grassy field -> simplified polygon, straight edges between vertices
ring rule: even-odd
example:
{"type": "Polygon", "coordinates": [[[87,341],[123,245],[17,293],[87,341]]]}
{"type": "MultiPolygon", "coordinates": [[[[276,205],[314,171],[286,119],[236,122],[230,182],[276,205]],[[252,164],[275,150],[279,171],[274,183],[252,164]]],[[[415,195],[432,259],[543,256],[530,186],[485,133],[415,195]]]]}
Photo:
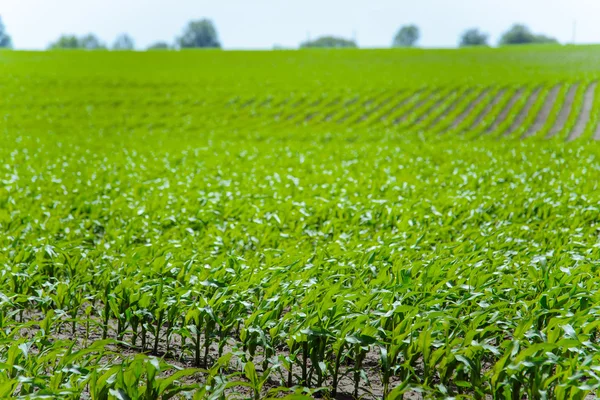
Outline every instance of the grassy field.
{"type": "Polygon", "coordinates": [[[584,399],[600,388],[600,158],[598,114],[600,110],[600,47],[525,47],[512,49],[231,52],[0,52],[0,398],[132,399],[309,398],[414,398],[584,399]]]}

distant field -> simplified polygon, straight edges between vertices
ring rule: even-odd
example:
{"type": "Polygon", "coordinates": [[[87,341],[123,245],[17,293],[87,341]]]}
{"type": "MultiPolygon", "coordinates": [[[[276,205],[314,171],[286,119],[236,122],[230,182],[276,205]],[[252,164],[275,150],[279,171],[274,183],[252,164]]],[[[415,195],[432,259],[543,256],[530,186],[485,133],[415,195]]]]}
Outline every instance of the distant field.
{"type": "Polygon", "coordinates": [[[600,385],[600,193],[599,189],[600,139],[600,46],[448,50],[383,50],[235,52],[0,52],[0,385],[0,398],[132,399],[311,398],[441,398],[556,399],[592,397],[600,385]]]}
{"type": "Polygon", "coordinates": [[[597,84],[600,46],[559,48],[543,46],[529,48],[446,50],[380,50],[245,52],[202,51],[198,52],[152,52],[148,53],[68,52],[37,53],[3,52],[0,61],[2,88],[8,95],[0,99],[0,106],[5,112],[5,126],[11,130],[70,131],[82,129],[80,121],[92,126],[84,128],[88,134],[105,129],[122,133],[168,130],[172,132],[242,131],[289,130],[301,126],[320,131],[359,130],[394,130],[406,133],[419,132],[471,139],[476,137],[555,138],[560,140],[600,138],[598,119],[600,88],[597,84]]]}

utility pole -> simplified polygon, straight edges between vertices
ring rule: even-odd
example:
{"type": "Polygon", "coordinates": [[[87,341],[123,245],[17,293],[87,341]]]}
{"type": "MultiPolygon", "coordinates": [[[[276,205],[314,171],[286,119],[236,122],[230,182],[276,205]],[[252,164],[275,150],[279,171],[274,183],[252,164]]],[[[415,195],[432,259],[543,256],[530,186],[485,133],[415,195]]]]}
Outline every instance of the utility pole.
{"type": "Polygon", "coordinates": [[[577,22],[575,19],[573,22],[572,43],[574,46],[576,42],[576,36],[577,22]]]}

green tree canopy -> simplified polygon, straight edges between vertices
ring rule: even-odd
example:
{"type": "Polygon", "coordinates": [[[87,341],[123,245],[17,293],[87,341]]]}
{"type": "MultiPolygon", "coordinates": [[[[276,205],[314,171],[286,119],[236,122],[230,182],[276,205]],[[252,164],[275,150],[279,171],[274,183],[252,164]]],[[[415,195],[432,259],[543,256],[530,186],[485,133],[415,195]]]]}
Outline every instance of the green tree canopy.
{"type": "Polygon", "coordinates": [[[50,44],[49,49],[76,49],[81,47],[79,39],[74,35],[62,35],[54,42],[50,44]]]}
{"type": "Polygon", "coordinates": [[[420,38],[420,32],[419,28],[415,25],[407,25],[400,28],[393,41],[393,47],[412,47],[416,46],[420,38]]]}
{"type": "Polygon", "coordinates": [[[163,41],[158,41],[160,42],[156,42],[149,46],[148,46],[147,50],[167,50],[171,48],[171,47],[168,43],[163,41]]]}
{"type": "Polygon", "coordinates": [[[134,41],[130,35],[126,34],[122,34],[118,36],[113,44],[112,48],[115,50],[134,50],[135,46],[134,41]]]}
{"type": "Polygon", "coordinates": [[[502,36],[499,43],[501,45],[529,44],[533,43],[546,44],[553,43],[555,44],[559,42],[554,38],[549,37],[544,35],[536,34],[532,33],[530,29],[526,26],[522,24],[515,24],[506,32],[502,36]]]}
{"type": "Polygon", "coordinates": [[[358,47],[355,41],[339,37],[331,36],[323,36],[313,40],[309,40],[304,42],[300,44],[300,48],[356,48],[358,47]]]}
{"type": "Polygon", "coordinates": [[[220,48],[221,46],[220,41],[219,43],[217,32],[213,22],[207,19],[201,19],[203,20],[191,21],[187,25],[182,36],[178,38],[177,43],[181,48],[220,48]]]}
{"type": "Polygon", "coordinates": [[[63,35],[59,37],[56,41],[50,44],[49,49],[78,49],[95,50],[106,49],[105,44],[101,42],[99,38],[91,33],[80,38],[74,35],[63,35]]]}
{"type": "Polygon", "coordinates": [[[536,34],[535,36],[534,34],[534,39],[533,43],[544,44],[557,44],[559,43],[557,39],[552,37],[541,34],[536,34]]]}
{"type": "Polygon", "coordinates": [[[96,35],[90,33],[84,36],[80,39],[80,47],[87,50],[93,50],[106,49],[106,45],[102,42],[100,40],[96,35]]]}
{"type": "Polygon", "coordinates": [[[12,48],[12,41],[11,37],[7,34],[5,27],[2,21],[1,16],[0,19],[0,48],[12,48]]]}
{"type": "Polygon", "coordinates": [[[462,34],[459,43],[459,47],[478,46],[488,46],[489,35],[485,33],[481,32],[477,28],[469,29],[462,34]]]}

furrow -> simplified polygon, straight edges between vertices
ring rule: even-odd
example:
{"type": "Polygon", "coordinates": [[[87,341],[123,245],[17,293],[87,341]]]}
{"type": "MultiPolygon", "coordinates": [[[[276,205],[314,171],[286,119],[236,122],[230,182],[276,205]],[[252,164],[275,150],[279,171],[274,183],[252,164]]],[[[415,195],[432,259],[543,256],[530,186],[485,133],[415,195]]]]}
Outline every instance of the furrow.
{"type": "Polygon", "coordinates": [[[592,111],[594,100],[595,90],[597,85],[597,81],[588,86],[585,93],[582,108],[578,116],[577,121],[573,129],[568,136],[568,140],[574,140],[580,137],[585,130],[590,119],[592,111]]]}
{"type": "Polygon", "coordinates": [[[446,105],[445,109],[431,121],[428,125],[426,129],[431,129],[435,127],[439,124],[444,121],[444,119],[454,111],[463,101],[466,98],[472,93],[474,89],[468,88],[457,95],[456,94],[456,98],[446,105]]]}
{"type": "Polygon", "coordinates": [[[519,88],[504,107],[500,113],[495,119],[491,126],[486,129],[485,132],[488,133],[495,131],[499,127],[501,123],[505,121],[515,105],[518,101],[522,95],[525,89],[523,88],[519,88]]]}
{"type": "Polygon", "coordinates": [[[561,131],[567,122],[579,84],[575,84],[570,87],[565,100],[554,124],[554,125],[547,135],[548,139],[554,136],[561,131]]]}
{"type": "Polygon", "coordinates": [[[410,126],[414,126],[419,124],[428,117],[431,112],[438,108],[442,106],[442,104],[446,101],[448,96],[452,96],[456,93],[455,92],[451,92],[450,94],[442,96],[429,107],[427,108],[422,112],[421,112],[417,118],[414,123],[410,124],[410,126]]]}
{"type": "Polygon", "coordinates": [[[326,110],[336,105],[342,100],[340,96],[338,96],[333,99],[333,100],[319,108],[312,111],[305,116],[305,122],[309,122],[315,117],[320,114],[323,110],[326,110]]]}
{"type": "Polygon", "coordinates": [[[520,128],[521,128],[537,100],[539,95],[542,88],[538,86],[531,94],[528,98],[523,108],[519,112],[517,116],[512,123],[508,129],[504,132],[504,136],[508,136],[510,135],[520,128]]]}
{"type": "Polygon", "coordinates": [[[475,128],[481,124],[494,108],[495,106],[499,104],[502,100],[507,89],[503,88],[504,89],[499,90],[495,97],[493,99],[481,112],[477,117],[473,123],[470,128],[471,129],[475,128]]]}
{"type": "Polygon", "coordinates": [[[404,110],[401,115],[397,117],[392,121],[395,126],[404,120],[416,110],[420,109],[424,105],[433,97],[435,96],[438,91],[437,89],[430,92],[425,96],[421,97],[420,93],[418,98],[408,109],[404,110]]]}
{"type": "Polygon", "coordinates": [[[394,124],[404,126],[402,127],[408,128],[421,122],[428,114],[431,110],[442,104],[446,97],[451,92],[446,89],[444,90],[438,90],[419,103],[402,116],[394,121],[394,124]]]}
{"type": "Polygon", "coordinates": [[[371,97],[367,98],[364,102],[360,103],[356,103],[354,107],[347,107],[344,114],[336,121],[338,124],[342,124],[347,121],[359,110],[367,108],[372,104],[376,102],[377,96],[373,97],[371,97]]]}
{"type": "Polygon", "coordinates": [[[455,128],[461,124],[471,113],[486,97],[490,90],[489,88],[483,90],[465,109],[451,124],[451,128],[455,128]]]}
{"type": "Polygon", "coordinates": [[[555,85],[550,92],[546,97],[544,104],[540,112],[536,117],[533,124],[527,131],[523,136],[523,139],[534,135],[541,130],[546,122],[550,116],[560,90],[560,85],[555,85]]]}
{"type": "Polygon", "coordinates": [[[376,113],[383,108],[388,104],[395,98],[401,95],[403,91],[400,91],[394,95],[386,98],[373,107],[362,114],[355,122],[358,123],[362,122],[368,119],[371,115],[376,113]]]}
{"type": "Polygon", "coordinates": [[[387,103],[372,113],[365,119],[359,122],[359,126],[371,127],[376,126],[384,122],[389,115],[394,115],[393,113],[409,105],[411,101],[414,101],[415,97],[421,91],[414,92],[406,91],[402,91],[387,103]]]}

